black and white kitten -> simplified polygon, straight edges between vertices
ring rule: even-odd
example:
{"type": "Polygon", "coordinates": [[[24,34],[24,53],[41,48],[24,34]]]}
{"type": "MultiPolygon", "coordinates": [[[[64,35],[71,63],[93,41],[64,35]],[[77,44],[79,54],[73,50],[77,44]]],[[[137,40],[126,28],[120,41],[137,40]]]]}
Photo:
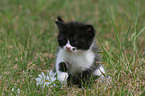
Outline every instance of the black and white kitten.
{"type": "Polygon", "coordinates": [[[103,74],[101,73],[105,73],[105,71],[101,64],[97,63],[98,59],[99,61],[99,57],[97,53],[95,53],[96,51],[97,50],[95,45],[94,42],[95,31],[92,25],[80,23],[78,22],[64,22],[61,17],[58,17],[57,21],[55,22],[57,26],[59,31],[58,38],[59,49],[58,52],[56,59],[56,66],[55,64],[57,75],[57,79],[62,82],[64,83],[68,83],[68,86],[70,82],[80,87],[82,86],[82,82],[89,82],[90,78],[93,77],[99,76],[103,77],[103,74]]]}

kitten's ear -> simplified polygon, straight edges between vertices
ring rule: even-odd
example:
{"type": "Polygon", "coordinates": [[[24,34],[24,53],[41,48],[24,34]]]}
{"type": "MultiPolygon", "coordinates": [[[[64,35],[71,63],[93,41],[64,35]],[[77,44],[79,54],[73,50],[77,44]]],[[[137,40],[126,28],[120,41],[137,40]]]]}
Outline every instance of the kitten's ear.
{"type": "Polygon", "coordinates": [[[59,15],[56,20],[57,21],[64,22],[64,21],[59,15]]]}
{"type": "Polygon", "coordinates": [[[56,21],[55,22],[59,30],[62,30],[64,28],[65,24],[64,22],[56,21]]]}
{"type": "Polygon", "coordinates": [[[88,36],[93,37],[95,36],[95,31],[92,25],[85,25],[83,28],[83,30],[87,32],[88,34],[88,36]]]}

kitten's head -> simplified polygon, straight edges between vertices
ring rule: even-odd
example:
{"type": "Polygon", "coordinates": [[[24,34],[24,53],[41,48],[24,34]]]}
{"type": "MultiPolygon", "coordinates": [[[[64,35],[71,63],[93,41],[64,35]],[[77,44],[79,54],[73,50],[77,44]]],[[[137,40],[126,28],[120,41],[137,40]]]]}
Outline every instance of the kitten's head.
{"type": "Polygon", "coordinates": [[[67,23],[63,21],[59,16],[56,22],[55,22],[59,30],[58,39],[58,43],[61,48],[69,52],[78,52],[78,50],[88,50],[92,44],[95,34],[95,31],[92,25],[84,24],[76,22],[67,22],[67,23]]]}

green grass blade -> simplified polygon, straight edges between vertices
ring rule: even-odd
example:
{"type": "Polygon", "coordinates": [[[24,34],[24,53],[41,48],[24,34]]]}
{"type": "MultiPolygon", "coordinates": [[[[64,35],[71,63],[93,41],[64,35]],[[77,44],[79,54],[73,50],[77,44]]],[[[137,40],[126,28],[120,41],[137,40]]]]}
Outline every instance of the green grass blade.
{"type": "Polygon", "coordinates": [[[114,29],[117,41],[120,48],[121,50],[121,45],[117,32],[116,28],[114,24],[114,22],[111,16],[111,21],[114,29]]]}
{"type": "Polygon", "coordinates": [[[144,33],[145,27],[143,27],[136,36],[136,40],[143,31],[144,33]]]}

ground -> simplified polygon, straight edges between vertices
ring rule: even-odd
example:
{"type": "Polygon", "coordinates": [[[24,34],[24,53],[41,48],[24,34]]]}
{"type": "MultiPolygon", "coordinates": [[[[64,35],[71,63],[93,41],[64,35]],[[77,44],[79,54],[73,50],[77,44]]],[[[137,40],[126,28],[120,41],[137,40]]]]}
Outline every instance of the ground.
{"type": "Polygon", "coordinates": [[[21,95],[19,96],[28,95],[78,95],[76,96],[84,95],[88,96],[89,95],[118,96],[124,96],[133,95],[137,96],[145,94],[145,29],[145,13],[144,8],[145,0],[62,0],[64,1],[58,0],[1,0],[0,3],[0,95],[21,95]],[[55,62],[55,57],[57,46],[57,28],[54,22],[55,22],[57,16],[62,16],[66,22],[67,21],[74,20],[86,23],[92,24],[96,31],[96,38],[95,38],[100,49],[99,53],[102,58],[102,61],[100,61],[104,66],[108,74],[112,79],[109,86],[105,83],[100,82],[96,79],[96,83],[90,88],[65,87],[63,88],[59,87],[55,88],[42,88],[36,86],[36,79],[41,72],[45,73],[53,67],[55,62]],[[19,92],[16,91],[19,89],[19,92]]]}

